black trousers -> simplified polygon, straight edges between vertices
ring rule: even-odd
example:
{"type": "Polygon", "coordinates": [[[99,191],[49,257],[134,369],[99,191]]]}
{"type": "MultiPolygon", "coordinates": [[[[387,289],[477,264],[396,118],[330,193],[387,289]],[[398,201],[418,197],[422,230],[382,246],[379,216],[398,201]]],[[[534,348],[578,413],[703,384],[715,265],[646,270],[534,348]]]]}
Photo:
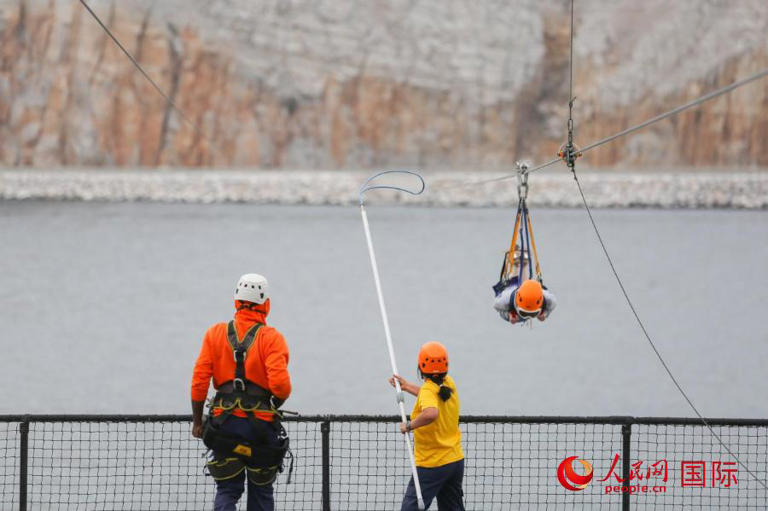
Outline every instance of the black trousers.
{"type": "MultiPolygon", "coordinates": [[[[267,444],[275,446],[279,445],[278,433],[272,423],[260,420],[252,421],[248,419],[235,416],[229,416],[221,427],[223,432],[234,434],[244,438],[255,440],[257,444],[259,439],[266,438],[267,444]]],[[[231,479],[216,482],[217,486],[216,496],[214,502],[214,511],[235,511],[238,502],[244,491],[247,478],[245,470],[243,472],[231,479]]],[[[248,480],[247,511],[274,511],[273,484],[261,486],[255,485],[248,480]]],[[[222,459],[232,455],[231,454],[214,452],[214,459],[222,459]]]]}
{"type": "MultiPolygon", "coordinates": [[[[436,497],[439,511],[464,511],[462,483],[464,471],[464,459],[435,468],[416,467],[426,510],[436,497]]],[[[418,511],[418,505],[413,478],[411,478],[402,502],[401,511],[418,511]]]]}

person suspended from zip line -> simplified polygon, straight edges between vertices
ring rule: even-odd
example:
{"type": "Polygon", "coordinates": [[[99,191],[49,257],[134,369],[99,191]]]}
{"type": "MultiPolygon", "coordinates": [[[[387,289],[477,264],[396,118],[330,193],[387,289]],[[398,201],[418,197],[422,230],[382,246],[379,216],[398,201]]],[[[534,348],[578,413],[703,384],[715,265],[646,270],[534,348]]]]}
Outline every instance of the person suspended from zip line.
{"type": "Polygon", "coordinates": [[[213,325],[205,334],[200,352],[194,367],[191,385],[191,396],[193,416],[192,436],[201,439],[213,454],[205,466],[216,483],[214,511],[234,511],[247,483],[247,511],[274,511],[273,483],[283,469],[283,460],[290,447],[287,436],[280,422],[280,407],[293,390],[288,370],[289,350],[282,334],[274,328],[266,325],[266,319],[270,311],[270,300],[267,278],[257,274],[246,274],[239,279],[234,292],[235,313],[233,321],[213,325]],[[215,396],[209,403],[209,415],[203,420],[204,407],[211,379],[216,390],[215,396]]]}
{"type": "MultiPolygon", "coordinates": [[[[439,511],[464,511],[462,485],[464,469],[464,454],[461,444],[461,433],[459,429],[459,398],[454,380],[448,374],[449,359],[446,348],[439,342],[428,342],[421,347],[418,356],[418,373],[424,383],[420,385],[409,382],[397,374],[388,380],[393,387],[398,380],[402,390],[417,397],[409,421],[400,424],[400,433],[413,432],[415,461],[425,508],[429,509],[432,500],[436,498],[439,511]]],[[[418,511],[418,501],[412,476],[402,502],[401,511],[418,511]]]]}

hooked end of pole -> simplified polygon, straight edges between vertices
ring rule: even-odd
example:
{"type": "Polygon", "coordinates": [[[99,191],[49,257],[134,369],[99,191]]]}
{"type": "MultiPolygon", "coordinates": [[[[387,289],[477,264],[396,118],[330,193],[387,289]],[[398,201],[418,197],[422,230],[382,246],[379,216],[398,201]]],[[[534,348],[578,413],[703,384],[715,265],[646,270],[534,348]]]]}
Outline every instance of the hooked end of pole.
{"type": "Polygon", "coordinates": [[[364,182],[359,191],[359,200],[362,207],[363,205],[364,195],[367,191],[379,189],[384,189],[393,190],[406,193],[412,195],[419,195],[425,191],[426,184],[423,178],[418,172],[407,170],[391,170],[379,172],[373,175],[364,182]],[[420,187],[419,189],[413,189],[392,185],[378,185],[371,183],[381,176],[389,174],[403,174],[415,176],[418,179],[420,187]]]}
{"type": "Polygon", "coordinates": [[[417,499],[418,503],[418,507],[419,511],[424,511],[425,509],[423,498],[419,498],[417,499]]]}

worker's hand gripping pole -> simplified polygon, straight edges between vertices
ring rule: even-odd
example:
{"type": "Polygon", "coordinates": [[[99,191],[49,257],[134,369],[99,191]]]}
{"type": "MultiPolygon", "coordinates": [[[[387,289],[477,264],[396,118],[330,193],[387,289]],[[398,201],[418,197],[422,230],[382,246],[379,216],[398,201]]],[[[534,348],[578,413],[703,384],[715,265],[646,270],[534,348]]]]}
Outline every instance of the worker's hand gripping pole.
{"type": "MultiPolygon", "coordinates": [[[[389,324],[382,291],[378,269],[367,217],[364,205],[364,192],[375,189],[388,189],[400,191],[414,195],[420,195],[425,190],[425,182],[419,174],[409,171],[384,171],[371,176],[362,186],[359,194],[361,213],[373,274],[376,289],[381,313],[390,360],[392,374],[399,375],[396,363],[389,324]],[[417,191],[390,185],[372,185],[371,182],[383,174],[399,173],[415,175],[419,180],[422,187],[417,191]]],[[[405,441],[411,467],[415,490],[419,509],[424,510],[425,508],[414,457],[414,453],[411,444],[410,432],[403,435],[405,441]]],[[[403,393],[397,378],[395,381],[396,397],[400,412],[402,422],[406,422],[403,393]]]]}

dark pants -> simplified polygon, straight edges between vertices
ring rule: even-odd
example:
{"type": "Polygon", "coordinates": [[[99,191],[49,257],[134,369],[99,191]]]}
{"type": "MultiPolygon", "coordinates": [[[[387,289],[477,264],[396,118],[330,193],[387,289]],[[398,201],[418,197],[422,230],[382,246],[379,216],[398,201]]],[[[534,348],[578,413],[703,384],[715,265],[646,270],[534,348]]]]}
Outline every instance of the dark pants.
{"type": "MultiPolygon", "coordinates": [[[[436,496],[439,511],[464,511],[462,484],[464,469],[464,459],[435,468],[416,467],[424,502],[426,510],[430,505],[436,496]]],[[[418,511],[418,505],[413,478],[411,478],[402,502],[401,511],[418,511]]]]}
{"type": "MultiPolygon", "coordinates": [[[[277,431],[272,423],[259,420],[252,421],[248,419],[234,416],[229,416],[221,427],[223,432],[238,435],[255,444],[266,443],[275,446],[279,444],[277,431]]],[[[214,511],[235,511],[238,502],[244,490],[244,484],[247,479],[247,471],[244,471],[234,478],[216,482],[217,490],[214,505],[214,511]]],[[[255,485],[248,480],[247,511],[274,511],[273,484],[261,486],[255,485]]],[[[214,452],[214,459],[220,459],[231,457],[231,453],[222,453],[214,452]]]]}

